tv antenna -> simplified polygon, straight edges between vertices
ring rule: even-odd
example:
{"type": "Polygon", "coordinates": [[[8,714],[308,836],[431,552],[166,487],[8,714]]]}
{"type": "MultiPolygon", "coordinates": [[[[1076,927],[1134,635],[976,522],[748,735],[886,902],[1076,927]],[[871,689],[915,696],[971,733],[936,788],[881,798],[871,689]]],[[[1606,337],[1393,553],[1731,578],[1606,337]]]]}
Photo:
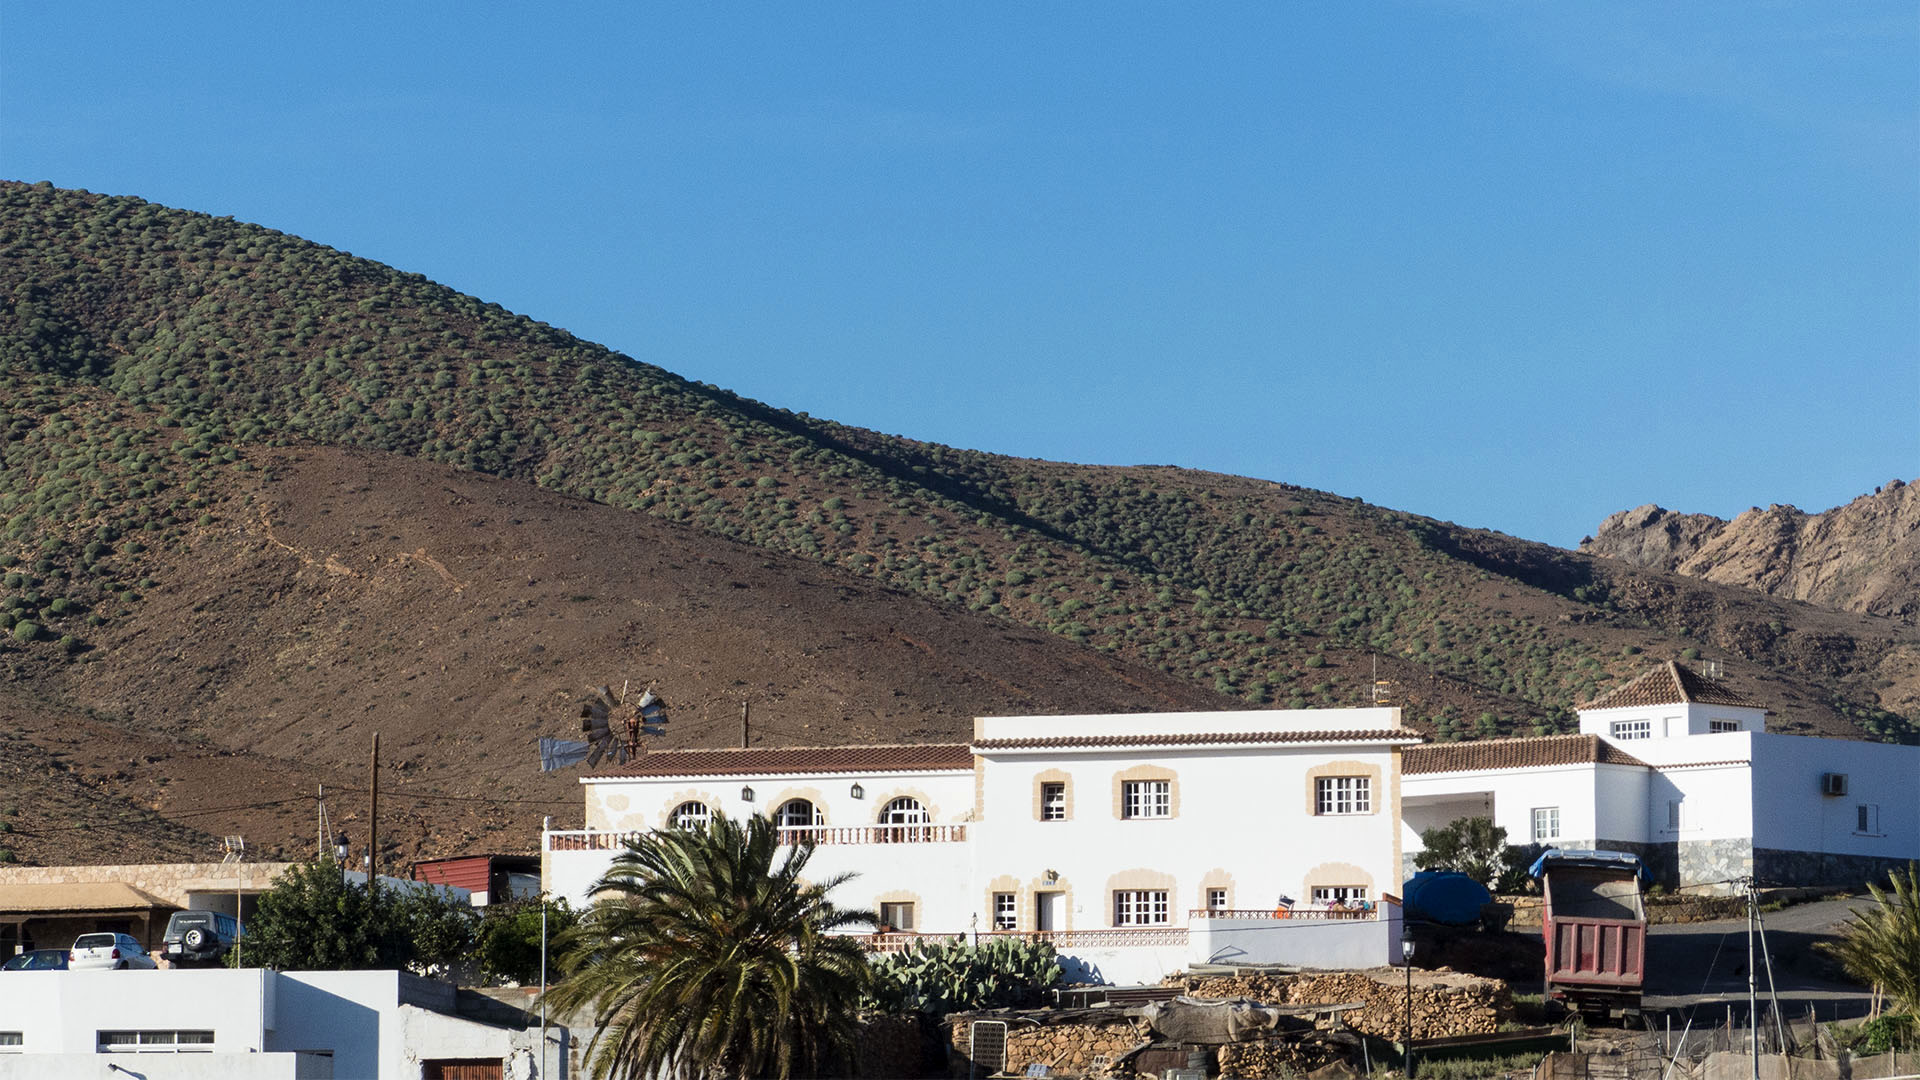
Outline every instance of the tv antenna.
{"type": "Polygon", "coordinates": [[[1377,654],[1372,655],[1372,681],[1371,692],[1373,705],[1380,706],[1390,704],[1391,690],[1391,680],[1381,679],[1379,675],[1377,654]]]}

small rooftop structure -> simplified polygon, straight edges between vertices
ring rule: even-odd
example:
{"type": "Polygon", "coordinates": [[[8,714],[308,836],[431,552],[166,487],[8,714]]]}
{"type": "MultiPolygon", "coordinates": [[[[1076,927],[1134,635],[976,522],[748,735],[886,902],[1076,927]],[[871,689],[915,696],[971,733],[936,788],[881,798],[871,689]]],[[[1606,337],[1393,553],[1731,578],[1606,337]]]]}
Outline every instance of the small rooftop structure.
{"type": "Polygon", "coordinates": [[[1627,683],[1576,707],[1582,711],[1678,704],[1715,705],[1765,710],[1766,706],[1732,689],[1719,679],[1706,676],[1677,661],[1669,661],[1648,670],[1627,683]]]}

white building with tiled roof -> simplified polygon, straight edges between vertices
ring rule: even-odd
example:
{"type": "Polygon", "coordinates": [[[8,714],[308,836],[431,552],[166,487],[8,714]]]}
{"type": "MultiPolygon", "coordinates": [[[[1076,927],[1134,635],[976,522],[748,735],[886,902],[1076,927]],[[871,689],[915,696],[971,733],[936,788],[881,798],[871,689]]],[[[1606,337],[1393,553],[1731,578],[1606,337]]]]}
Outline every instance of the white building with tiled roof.
{"type": "Polygon", "coordinates": [[[1623,849],[1641,853],[1660,880],[1672,885],[1713,891],[1749,874],[1768,884],[1820,884],[1864,881],[1920,856],[1920,747],[1766,733],[1766,706],[1683,664],[1668,662],[1578,708],[1581,734],[1421,746],[1404,754],[1403,849],[1418,852],[1420,831],[1463,817],[1486,816],[1507,830],[1509,843],[1623,849]]]}
{"type": "Polygon", "coordinates": [[[1075,964],[1079,976],[1134,982],[1202,962],[1294,963],[1334,967],[1386,964],[1397,952],[1399,752],[1422,739],[1401,725],[1397,708],[977,718],[969,744],[666,751],[584,777],[586,828],[545,835],[547,889],[580,905],[626,839],[648,830],[696,824],[713,814],[767,814],[793,839],[815,841],[809,875],[858,874],[836,892],[837,903],[878,911],[892,944],[915,935],[1045,935],[1075,964]]]}

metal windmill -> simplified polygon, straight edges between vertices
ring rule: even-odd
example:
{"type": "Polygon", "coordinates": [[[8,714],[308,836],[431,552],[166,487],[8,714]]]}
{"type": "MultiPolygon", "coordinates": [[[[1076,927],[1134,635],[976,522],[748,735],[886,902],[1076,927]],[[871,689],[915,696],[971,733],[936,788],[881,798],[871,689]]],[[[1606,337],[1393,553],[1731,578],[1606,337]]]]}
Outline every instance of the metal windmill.
{"type": "Polygon", "coordinates": [[[583,739],[571,740],[543,737],[540,741],[541,769],[547,771],[584,762],[590,767],[596,765],[605,757],[621,764],[644,753],[643,736],[661,736],[668,718],[666,705],[649,686],[636,700],[628,701],[629,686],[625,683],[617,696],[606,684],[592,689],[581,701],[578,712],[583,739]]]}

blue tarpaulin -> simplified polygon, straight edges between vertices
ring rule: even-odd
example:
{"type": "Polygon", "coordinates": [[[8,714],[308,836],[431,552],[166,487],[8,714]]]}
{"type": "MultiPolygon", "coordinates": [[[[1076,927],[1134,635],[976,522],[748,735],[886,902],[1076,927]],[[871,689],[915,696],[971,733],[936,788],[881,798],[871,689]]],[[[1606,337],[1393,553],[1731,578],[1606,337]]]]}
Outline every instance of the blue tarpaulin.
{"type": "Polygon", "coordinates": [[[1562,867],[1584,867],[1614,869],[1631,869],[1644,881],[1651,882],[1651,874],[1638,856],[1630,852],[1590,849],[1552,849],[1542,854],[1529,868],[1530,876],[1537,879],[1542,877],[1549,868],[1562,867]]]}

